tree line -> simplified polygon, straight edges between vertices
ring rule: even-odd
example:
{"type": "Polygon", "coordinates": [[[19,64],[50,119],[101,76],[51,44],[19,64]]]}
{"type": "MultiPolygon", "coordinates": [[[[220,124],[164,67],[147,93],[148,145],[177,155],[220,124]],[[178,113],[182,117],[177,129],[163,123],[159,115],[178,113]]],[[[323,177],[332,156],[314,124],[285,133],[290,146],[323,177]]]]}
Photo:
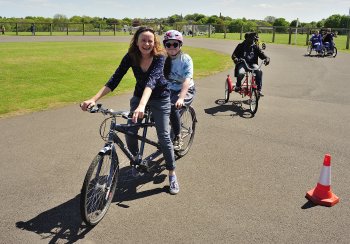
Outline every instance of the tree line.
{"type": "Polygon", "coordinates": [[[314,21],[307,23],[303,22],[299,23],[295,20],[289,22],[284,18],[279,18],[272,16],[268,16],[263,20],[248,19],[244,18],[240,19],[234,19],[228,16],[216,15],[207,16],[197,13],[184,16],[175,14],[166,18],[161,18],[145,19],[137,18],[133,19],[129,18],[118,19],[114,18],[79,16],[75,16],[68,18],[62,14],[57,14],[52,18],[29,16],[22,18],[12,18],[0,17],[0,23],[5,23],[15,22],[32,24],[31,23],[39,24],[42,23],[52,23],[56,25],[66,23],[85,23],[90,25],[95,28],[102,28],[106,29],[111,28],[115,28],[122,29],[126,26],[132,26],[147,25],[150,23],[160,25],[162,30],[173,29],[175,24],[186,25],[203,25],[226,26],[228,32],[237,32],[238,25],[242,27],[246,30],[250,30],[255,29],[259,26],[265,26],[292,27],[299,26],[297,27],[314,28],[319,28],[323,27],[328,28],[349,28],[350,16],[335,14],[319,21],[314,21]]]}

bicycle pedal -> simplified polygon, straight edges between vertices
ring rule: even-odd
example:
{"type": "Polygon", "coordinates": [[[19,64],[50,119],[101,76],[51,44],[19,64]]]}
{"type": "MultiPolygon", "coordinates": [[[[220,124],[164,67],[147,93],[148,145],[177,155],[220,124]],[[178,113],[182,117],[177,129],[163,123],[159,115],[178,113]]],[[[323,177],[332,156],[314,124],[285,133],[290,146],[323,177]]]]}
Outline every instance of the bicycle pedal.
{"type": "Polygon", "coordinates": [[[150,167],[149,169],[148,165],[144,164],[140,164],[139,166],[138,164],[137,170],[140,172],[145,172],[149,173],[150,171],[150,167]]]}

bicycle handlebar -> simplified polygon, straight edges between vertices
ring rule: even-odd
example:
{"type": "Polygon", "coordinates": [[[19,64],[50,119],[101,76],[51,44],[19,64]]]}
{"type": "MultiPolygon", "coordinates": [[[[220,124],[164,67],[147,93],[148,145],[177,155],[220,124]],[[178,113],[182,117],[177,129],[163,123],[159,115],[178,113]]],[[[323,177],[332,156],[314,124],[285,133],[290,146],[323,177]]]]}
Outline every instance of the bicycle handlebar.
{"type": "MultiPolygon", "coordinates": [[[[112,109],[108,109],[103,107],[102,104],[97,104],[91,108],[89,108],[86,110],[90,113],[101,113],[105,115],[110,115],[114,117],[121,117],[125,119],[129,119],[132,118],[133,114],[134,111],[123,110],[121,111],[115,111],[112,109]]],[[[144,113],[144,117],[147,117],[149,114],[150,113],[146,112],[144,113]]],[[[147,107],[146,110],[147,111],[147,107]]]]}
{"type": "Polygon", "coordinates": [[[260,70],[262,65],[267,63],[265,61],[265,60],[262,61],[258,67],[259,68],[253,68],[248,65],[245,59],[239,59],[239,62],[243,62],[247,68],[247,69],[251,71],[260,70]]]}
{"type": "Polygon", "coordinates": [[[97,104],[91,108],[89,108],[86,110],[90,113],[101,113],[105,115],[110,115],[116,117],[122,117],[126,119],[131,118],[132,116],[132,112],[130,111],[115,111],[112,109],[108,109],[103,107],[102,104],[97,104]]]}
{"type": "MultiPolygon", "coordinates": [[[[120,111],[115,111],[112,109],[110,109],[104,108],[102,104],[96,104],[96,105],[90,108],[86,108],[89,113],[101,113],[105,115],[110,115],[116,117],[123,117],[124,119],[128,119],[132,118],[133,114],[133,111],[124,110],[120,111]]],[[[144,117],[146,117],[150,114],[147,112],[146,112],[144,114],[144,117]]],[[[182,108],[187,107],[187,105],[183,105],[182,108]]],[[[146,107],[146,111],[147,111],[147,105],[146,107]]],[[[174,105],[173,103],[170,105],[174,105]]]]}

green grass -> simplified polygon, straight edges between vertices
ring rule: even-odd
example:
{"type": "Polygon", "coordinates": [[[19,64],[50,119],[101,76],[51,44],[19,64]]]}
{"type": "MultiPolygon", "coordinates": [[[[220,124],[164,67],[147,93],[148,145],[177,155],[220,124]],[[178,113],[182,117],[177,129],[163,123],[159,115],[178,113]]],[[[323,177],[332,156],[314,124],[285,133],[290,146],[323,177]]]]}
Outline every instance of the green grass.
{"type": "MultiPolygon", "coordinates": [[[[0,117],[4,117],[52,108],[79,102],[92,96],[106,83],[117,67],[128,48],[128,43],[90,42],[30,42],[28,43],[0,43],[0,65],[1,69],[0,76],[0,117]]],[[[232,62],[227,55],[208,50],[189,47],[183,47],[184,51],[190,54],[194,62],[194,78],[196,79],[225,70],[232,66],[232,62]]],[[[133,90],[135,83],[131,68],[116,90],[112,95],[127,92],[133,90]]]]}

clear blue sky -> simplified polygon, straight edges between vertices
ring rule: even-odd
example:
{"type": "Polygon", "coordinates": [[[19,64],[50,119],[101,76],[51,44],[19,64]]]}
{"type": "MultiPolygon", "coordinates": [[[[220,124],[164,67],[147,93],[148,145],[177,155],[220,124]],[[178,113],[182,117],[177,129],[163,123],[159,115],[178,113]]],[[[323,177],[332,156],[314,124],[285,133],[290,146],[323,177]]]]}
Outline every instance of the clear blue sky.
{"type": "Polygon", "coordinates": [[[137,17],[142,18],[157,18],[168,17],[175,14],[184,15],[198,13],[208,16],[221,14],[232,18],[263,19],[267,16],[282,17],[289,21],[295,20],[297,17],[302,22],[318,21],[334,14],[349,15],[350,0],[319,0],[315,1],[305,0],[301,1],[271,0],[260,1],[256,0],[172,0],[150,0],[146,1],[138,0],[0,0],[0,16],[9,18],[12,17],[18,17],[35,16],[52,17],[56,14],[63,14],[69,18],[75,15],[82,16],[84,15],[92,17],[104,17],[122,19],[126,17],[133,18],[137,17]]]}

